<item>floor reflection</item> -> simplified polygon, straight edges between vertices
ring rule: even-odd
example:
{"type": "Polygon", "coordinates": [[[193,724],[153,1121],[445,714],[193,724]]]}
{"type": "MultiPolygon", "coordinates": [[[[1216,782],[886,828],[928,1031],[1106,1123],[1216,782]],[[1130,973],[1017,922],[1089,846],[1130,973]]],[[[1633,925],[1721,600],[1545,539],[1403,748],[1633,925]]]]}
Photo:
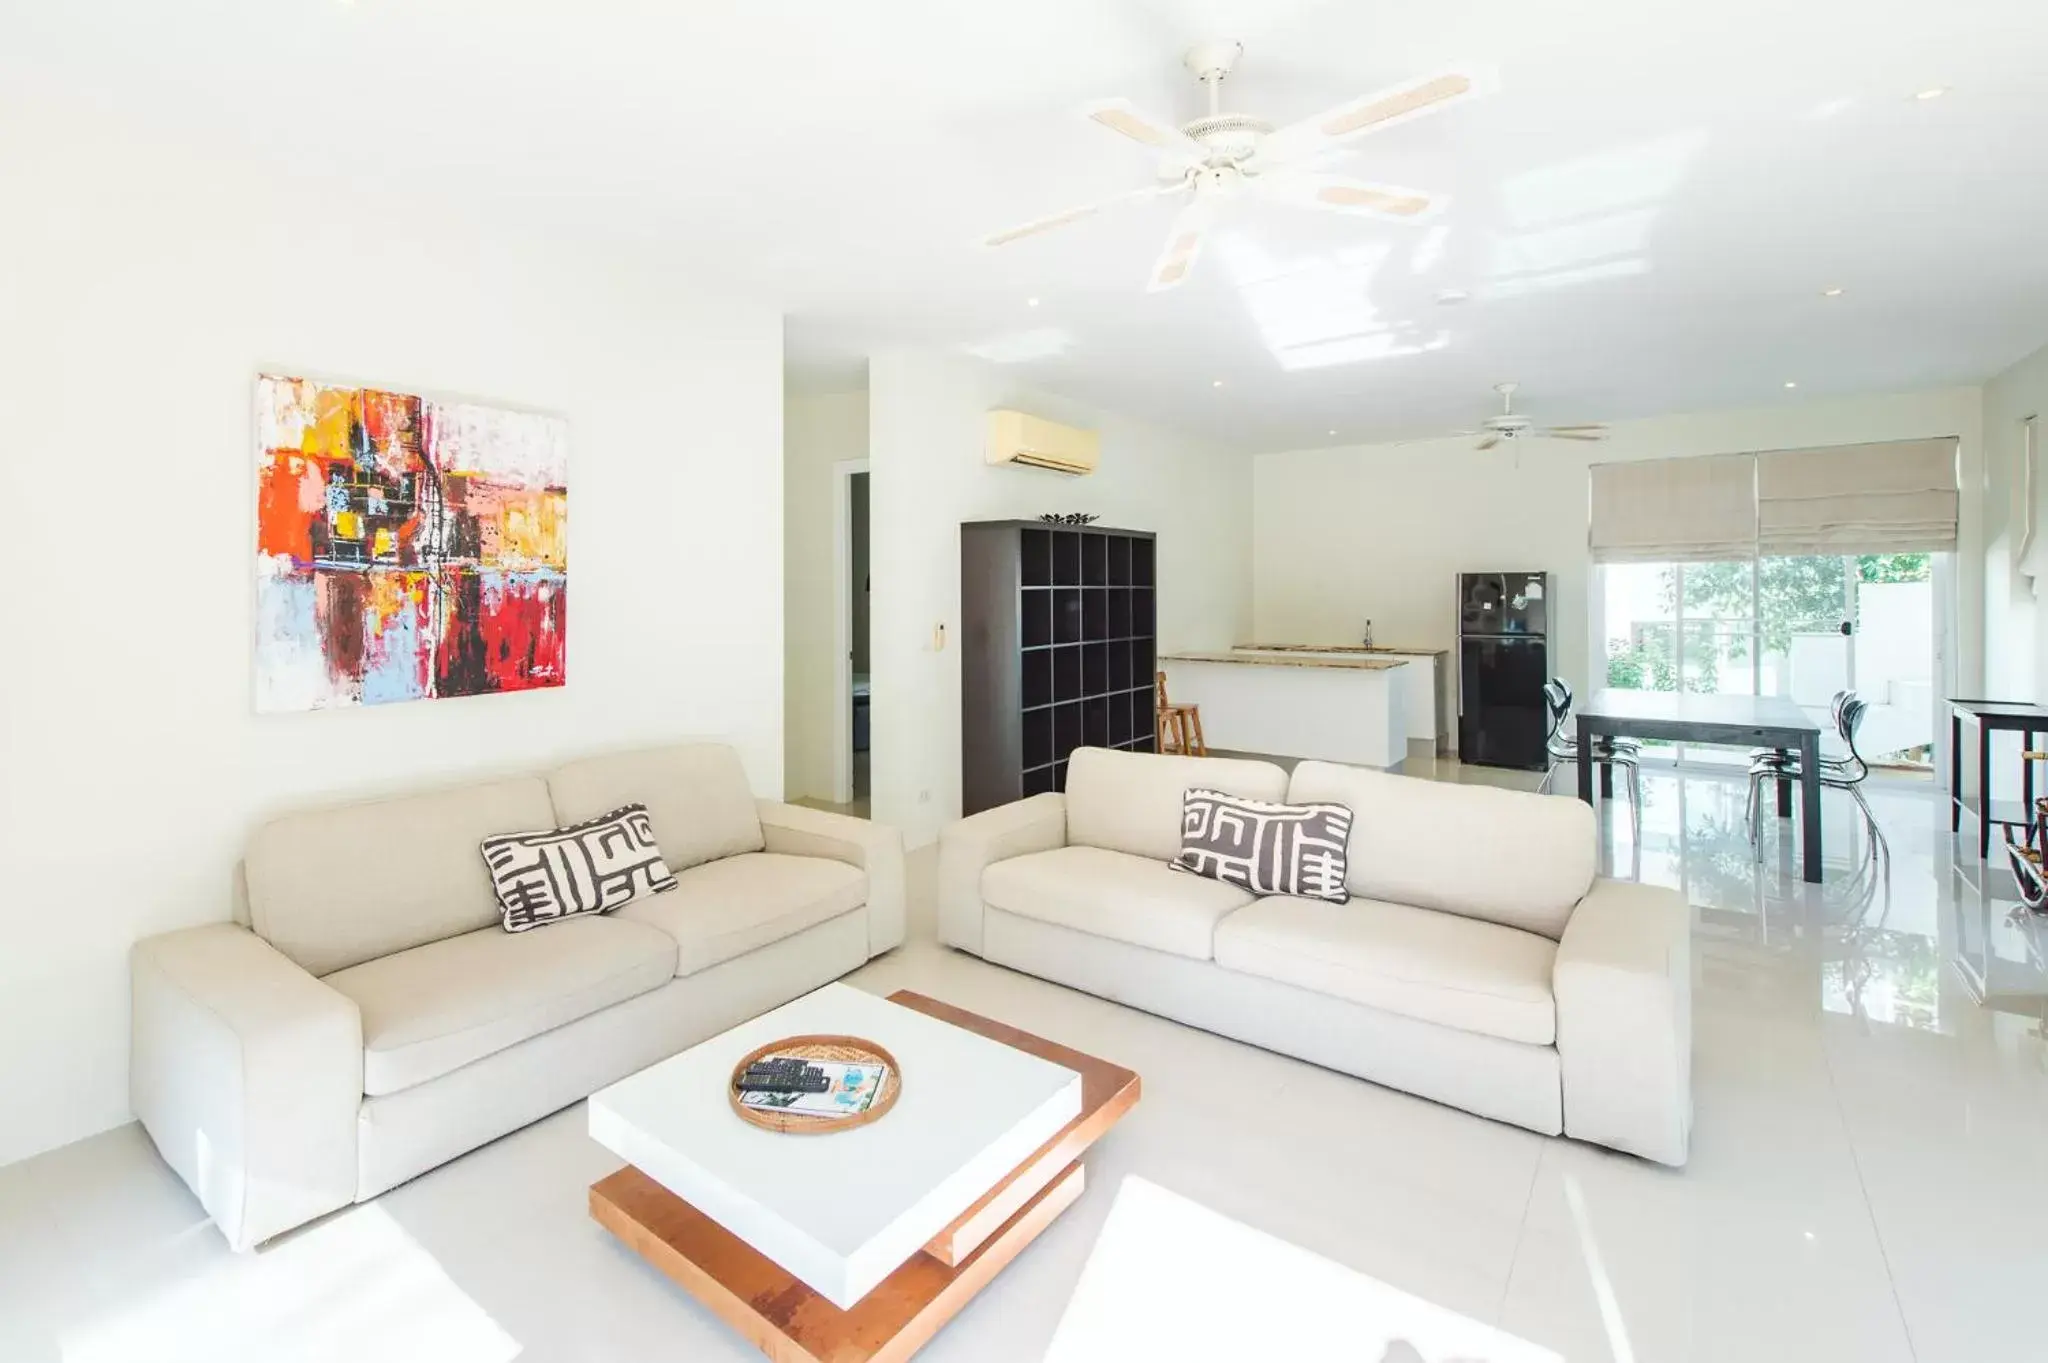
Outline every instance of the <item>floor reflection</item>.
{"type": "MultiPolygon", "coordinates": [[[[1972,838],[1950,833],[1948,805],[1927,773],[1877,772],[1864,786],[1882,841],[1876,845],[1852,799],[1832,791],[1823,798],[1823,883],[1814,886],[1801,879],[1795,819],[1777,819],[1767,804],[1760,860],[1745,827],[1746,777],[1739,767],[1644,765],[1642,826],[1638,837],[1625,800],[1600,803],[1601,873],[1676,888],[1693,907],[1702,977],[1740,993],[1756,994],[1759,980],[1801,976],[1819,1010],[1867,1025],[1951,1033],[1988,1010],[2024,1020],[2033,1036],[2048,1037],[2048,921],[2024,908],[2003,861],[1978,862],[1972,838]]],[[[1532,789],[1541,777],[1414,756],[1407,769],[1442,780],[1532,789]]]]}
{"type": "Polygon", "coordinates": [[[1925,775],[1877,775],[1864,787],[1880,832],[1875,841],[1852,800],[1830,791],[1823,804],[1824,880],[1813,886],[1800,879],[1795,820],[1765,817],[1761,859],[1748,841],[1744,820],[1746,786],[1738,772],[1646,768],[1641,838],[1633,837],[1624,804],[1601,809],[1603,870],[1680,889],[1695,908],[1697,941],[1703,949],[1811,968],[1819,1007],[1870,1024],[1953,1032],[1957,1018],[1984,1005],[2041,1021],[2048,1012],[2048,971],[2042,951],[2042,920],[2023,908],[2003,866],[1974,862],[1949,831],[1947,806],[1933,780],[1925,775]]]}

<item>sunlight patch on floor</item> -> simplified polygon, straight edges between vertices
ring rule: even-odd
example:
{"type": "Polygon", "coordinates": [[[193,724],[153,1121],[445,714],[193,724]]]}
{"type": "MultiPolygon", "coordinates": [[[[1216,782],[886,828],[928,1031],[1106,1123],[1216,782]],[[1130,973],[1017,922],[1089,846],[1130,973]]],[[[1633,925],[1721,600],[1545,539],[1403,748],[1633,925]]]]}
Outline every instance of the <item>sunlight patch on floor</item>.
{"type": "Polygon", "coordinates": [[[1220,1214],[1137,1176],[1126,1176],[1056,1332],[1044,1363],[1120,1363],[1134,1359],[1214,1360],[1339,1358],[1368,1363],[1563,1363],[1560,1355],[1418,1297],[1220,1214]]]}
{"type": "Polygon", "coordinates": [[[198,1277],[122,1308],[117,1314],[68,1331],[62,1340],[62,1363],[441,1363],[509,1363],[521,1346],[455,1284],[437,1261],[376,1205],[358,1207],[261,1252],[218,1261],[198,1277]]]}

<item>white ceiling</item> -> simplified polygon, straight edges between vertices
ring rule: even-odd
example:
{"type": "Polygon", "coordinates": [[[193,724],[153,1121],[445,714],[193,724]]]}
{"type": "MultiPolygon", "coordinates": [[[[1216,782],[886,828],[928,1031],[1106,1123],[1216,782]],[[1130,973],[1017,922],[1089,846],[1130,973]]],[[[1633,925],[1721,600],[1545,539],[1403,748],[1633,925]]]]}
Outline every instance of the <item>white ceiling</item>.
{"type": "Polygon", "coordinates": [[[674,249],[679,270],[744,281],[786,307],[793,365],[822,382],[888,343],[970,347],[1017,364],[1034,384],[1257,449],[1392,438],[1470,425],[1491,408],[1490,384],[1512,377],[1539,420],[1581,421],[1980,381],[2048,338],[2048,5],[2039,0],[1065,0],[747,0],[183,0],[179,3],[0,3],[0,82],[125,109],[159,126],[307,167],[332,166],[336,185],[461,199],[549,230],[641,239],[674,249]],[[1439,230],[1238,202],[1186,288],[1152,296],[1141,288],[1173,207],[1131,206],[992,253],[974,244],[984,233],[1146,182],[1149,153],[1079,119],[1084,100],[1121,95],[1182,120],[1201,111],[1179,51],[1210,35],[1246,43],[1225,106],[1282,123],[1408,77],[1467,62],[1497,73],[1497,95],[1365,139],[1342,171],[1449,195],[1439,230]],[[1433,301],[1446,288],[1471,292],[1461,306],[1433,301]]]}

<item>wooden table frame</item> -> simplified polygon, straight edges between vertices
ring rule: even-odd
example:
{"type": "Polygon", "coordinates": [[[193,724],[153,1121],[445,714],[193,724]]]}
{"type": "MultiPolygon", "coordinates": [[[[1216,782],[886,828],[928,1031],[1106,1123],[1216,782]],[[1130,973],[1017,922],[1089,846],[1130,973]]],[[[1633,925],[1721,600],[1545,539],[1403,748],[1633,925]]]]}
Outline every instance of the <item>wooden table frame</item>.
{"type": "Polygon", "coordinates": [[[2035,791],[2032,764],[2022,760],[2022,800],[2018,806],[2004,806],[1991,795],[1991,745],[1993,733],[2001,730],[2021,733],[2023,749],[2034,749],[2036,733],[2048,732],[2048,707],[2026,703],[1970,699],[1950,699],[1951,749],[1951,831],[1958,834],[1965,812],[1979,821],[1979,861],[1988,857],[1993,825],[2032,826],[2035,791]],[[1966,720],[1977,727],[1977,783],[1973,798],[1965,789],[1963,775],[1963,730],[1966,720]]]}
{"type": "MultiPolygon", "coordinates": [[[[1602,689],[1576,711],[1578,796],[1593,804],[1593,758],[1599,737],[1626,737],[1720,746],[1765,747],[1799,754],[1803,879],[1811,884],[1822,881],[1821,788],[1819,758],[1819,725],[1787,698],[1681,694],[1602,689]]],[[[1779,780],[1777,793],[1779,817],[1791,815],[1791,781],[1779,780]]]]}
{"type": "Polygon", "coordinates": [[[589,1200],[592,1217],[777,1363],[898,1363],[918,1350],[1080,1195],[1086,1183],[1080,1156],[1136,1105],[1142,1087],[1136,1072],[909,990],[895,992],[890,1001],[1076,1071],[1084,1081],[1081,1113],[941,1231],[919,1252],[848,1310],[841,1310],[698,1210],[630,1165],[591,1186],[589,1200]]]}

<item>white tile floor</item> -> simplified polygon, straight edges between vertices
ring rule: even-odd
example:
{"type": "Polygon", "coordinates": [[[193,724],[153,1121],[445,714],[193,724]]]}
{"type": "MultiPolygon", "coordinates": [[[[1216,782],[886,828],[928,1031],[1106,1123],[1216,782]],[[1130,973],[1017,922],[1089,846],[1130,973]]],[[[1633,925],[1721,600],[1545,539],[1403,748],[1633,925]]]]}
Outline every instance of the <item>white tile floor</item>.
{"type": "MultiPolygon", "coordinates": [[[[1122,1176],[1135,1173],[1219,1212],[1582,1363],[1681,1360],[2033,1363],[2048,1357],[2048,1050],[2043,1043],[2040,944],[2048,925],[2009,921],[2008,885],[1952,858],[1945,808],[1925,782],[1881,782],[1872,795],[1893,851],[1890,880],[1851,874],[1860,847],[1852,805],[1829,796],[1829,885],[1804,887],[1776,826],[1759,872],[1743,837],[1741,785],[1720,776],[1648,775],[1642,876],[1684,887],[1697,907],[1696,1146],[1690,1167],[1675,1172],[1486,1121],[1070,992],[936,947],[921,902],[913,942],[852,978],[875,991],[909,985],[1133,1065],[1145,1076],[1144,1102],[1092,1155],[1090,1192],[920,1356],[980,1363],[1040,1359],[1122,1176]],[[1958,948],[1974,951],[2020,1011],[1981,1009],[1947,961],[1958,948]]],[[[758,1356],[587,1220],[583,1189],[614,1162],[583,1135],[581,1108],[562,1113],[252,1257],[232,1257],[132,1126],[0,1172],[0,1359],[8,1363],[421,1358],[438,1363],[635,1359],[742,1360],[758,1356]]],[[[1625,814],[1616,833],[1625,874],[1633,863],[1625,814]]],[[[928,854],[912,877],[928,896],[928,854]]],[[[1440,779],[1485,779],[1446,765],[1440,779]]]]}

